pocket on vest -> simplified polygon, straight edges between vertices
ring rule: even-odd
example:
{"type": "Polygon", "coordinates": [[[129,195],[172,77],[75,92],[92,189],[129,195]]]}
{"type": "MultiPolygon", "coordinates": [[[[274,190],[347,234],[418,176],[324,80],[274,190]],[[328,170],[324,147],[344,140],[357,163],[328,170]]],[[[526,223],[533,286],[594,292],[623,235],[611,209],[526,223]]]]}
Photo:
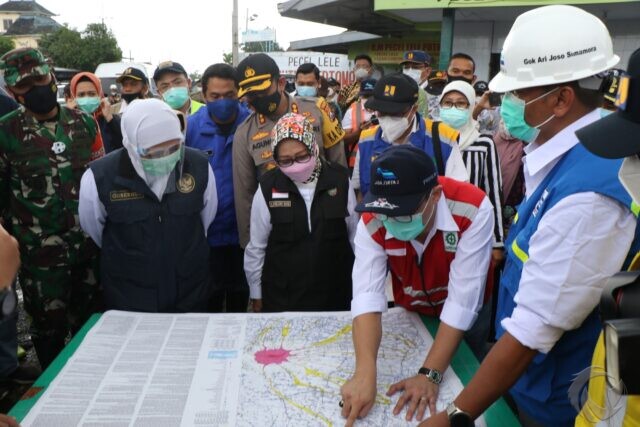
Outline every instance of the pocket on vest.
{"type": "Polygon", "coordinates": [[[345,206],[340,206],[336,204],[327,206],[323,209],[324,223],[324,230],[323,237],[329,239],[347,238],[348,234],[345,220],[348,215],[348,213],[345,206]]]}
{"type": "Polygon", "coordinates": [[[271,219],[272,229],[269,237],[269,241],[278,242],[293,242],[295,239],[294,213],[292,207],[285,208],[271,209],[271,219]]]}

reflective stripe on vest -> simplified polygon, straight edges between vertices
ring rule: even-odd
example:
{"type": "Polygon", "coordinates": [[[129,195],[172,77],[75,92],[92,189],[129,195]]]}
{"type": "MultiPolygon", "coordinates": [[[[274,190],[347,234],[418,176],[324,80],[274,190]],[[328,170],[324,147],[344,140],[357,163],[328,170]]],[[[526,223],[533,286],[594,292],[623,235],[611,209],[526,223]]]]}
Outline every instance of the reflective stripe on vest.
{"type": "Polygon", "coordinates": [[[351,124],[352,122],[351,128],[352,132],[355,129],[359,129],[359,127],[362,123],[363,112],[363,108],[361,102],[355,102],[350,105],[351,119],[351,124]]]}
{"type": "Polygon", "coordinates": [[[479,209],[479,208],[473,205],[473,204],[457,201],[447,199],[447,204],[450,210],[452,215],[457,216],[465,217],[471,221],[473,221],[479,209]]]}
{"type": "Polygon", "coordinates": [[[518,246],[517,242],[518,241],[514,239],[512,244],[511,247],[515,256],[523,263],[527,262],[529,258],[528,253],[523,250],[518,246]]]}

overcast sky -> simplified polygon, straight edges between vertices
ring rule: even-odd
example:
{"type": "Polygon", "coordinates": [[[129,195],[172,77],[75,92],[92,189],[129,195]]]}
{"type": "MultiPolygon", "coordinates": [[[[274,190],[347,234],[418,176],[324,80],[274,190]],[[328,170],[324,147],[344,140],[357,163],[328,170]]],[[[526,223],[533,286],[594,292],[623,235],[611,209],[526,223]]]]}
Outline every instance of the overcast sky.
{"type": "MultiPolygon", "coordinates": [[[[81,31],[90,23],[103,21],[112,30],[125,57],[132,56],[135,61],[148,61],[155,65],[164,60],[173,60],[180,63],[190,72],[196,71],[203,72],[208,65],[222,61],[222,52],[231,52],[232,0],[180,0],[176,1],[118,0],[84,0],[80,1],[58,0],[38,0],[39,4],[56,14],[55,19],[62,24],[67,23],[71,27],[81,31]]],[[[276,5],[284,0],[239,0],[239,32],[244,32],[248,8],[250,15],[257,14],[257,18],[249,24],[249,29],[258,30],[268,26],[276,29],[277,42],[285,49],[294,40],[337,34],[345,30],[340,28],[280,17],[276,5]]]]}

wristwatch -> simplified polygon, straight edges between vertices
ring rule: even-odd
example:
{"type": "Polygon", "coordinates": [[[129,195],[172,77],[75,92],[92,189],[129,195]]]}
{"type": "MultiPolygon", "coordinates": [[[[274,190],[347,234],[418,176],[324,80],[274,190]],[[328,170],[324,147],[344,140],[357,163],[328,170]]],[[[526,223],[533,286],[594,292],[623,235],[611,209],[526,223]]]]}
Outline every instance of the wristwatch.
{"type": "Polygon", "coordinates": [[[470,415],[457,407],[453,401],[446,407],[446,412],[448,416],[449,422],[451,427],[474,427],[474,422],[470,415]]]}
{"type": "Polygon", "coordinates": [[[443,380],[443,376],[441,372],[435,369],[430,369],[425,367],[421,367],[418,372],[418,374],[421,374],[426,376],[429,381],[437,385],[441,384],[443,380]]]}

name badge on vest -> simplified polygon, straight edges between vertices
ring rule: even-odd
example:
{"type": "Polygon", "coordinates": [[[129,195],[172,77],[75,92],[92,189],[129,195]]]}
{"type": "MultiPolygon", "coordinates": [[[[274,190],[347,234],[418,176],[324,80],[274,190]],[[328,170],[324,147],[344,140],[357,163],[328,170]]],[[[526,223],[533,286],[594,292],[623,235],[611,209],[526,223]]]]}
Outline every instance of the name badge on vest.
{"type": "Polygon", "coordinates": [[[444,248],[446,252],[456,252],[457,248],[458,238],[458,236],[456,232],[448,232],[444,234],[444,248]]]}
{"type": "Polygon", "coordinates": [[[114,190],[109,193],[111,203],[112,202],[125,201],[143,199],[144,195],[138,192],[127,190],[114,190]]]}
{"type": "Polygon", "coordinates": [[[273,200],[269,201],[269,207],[272,208],[278,208],[283,207],[290,208],[291,206],[291,201],[289,200],[273,200]]]}

